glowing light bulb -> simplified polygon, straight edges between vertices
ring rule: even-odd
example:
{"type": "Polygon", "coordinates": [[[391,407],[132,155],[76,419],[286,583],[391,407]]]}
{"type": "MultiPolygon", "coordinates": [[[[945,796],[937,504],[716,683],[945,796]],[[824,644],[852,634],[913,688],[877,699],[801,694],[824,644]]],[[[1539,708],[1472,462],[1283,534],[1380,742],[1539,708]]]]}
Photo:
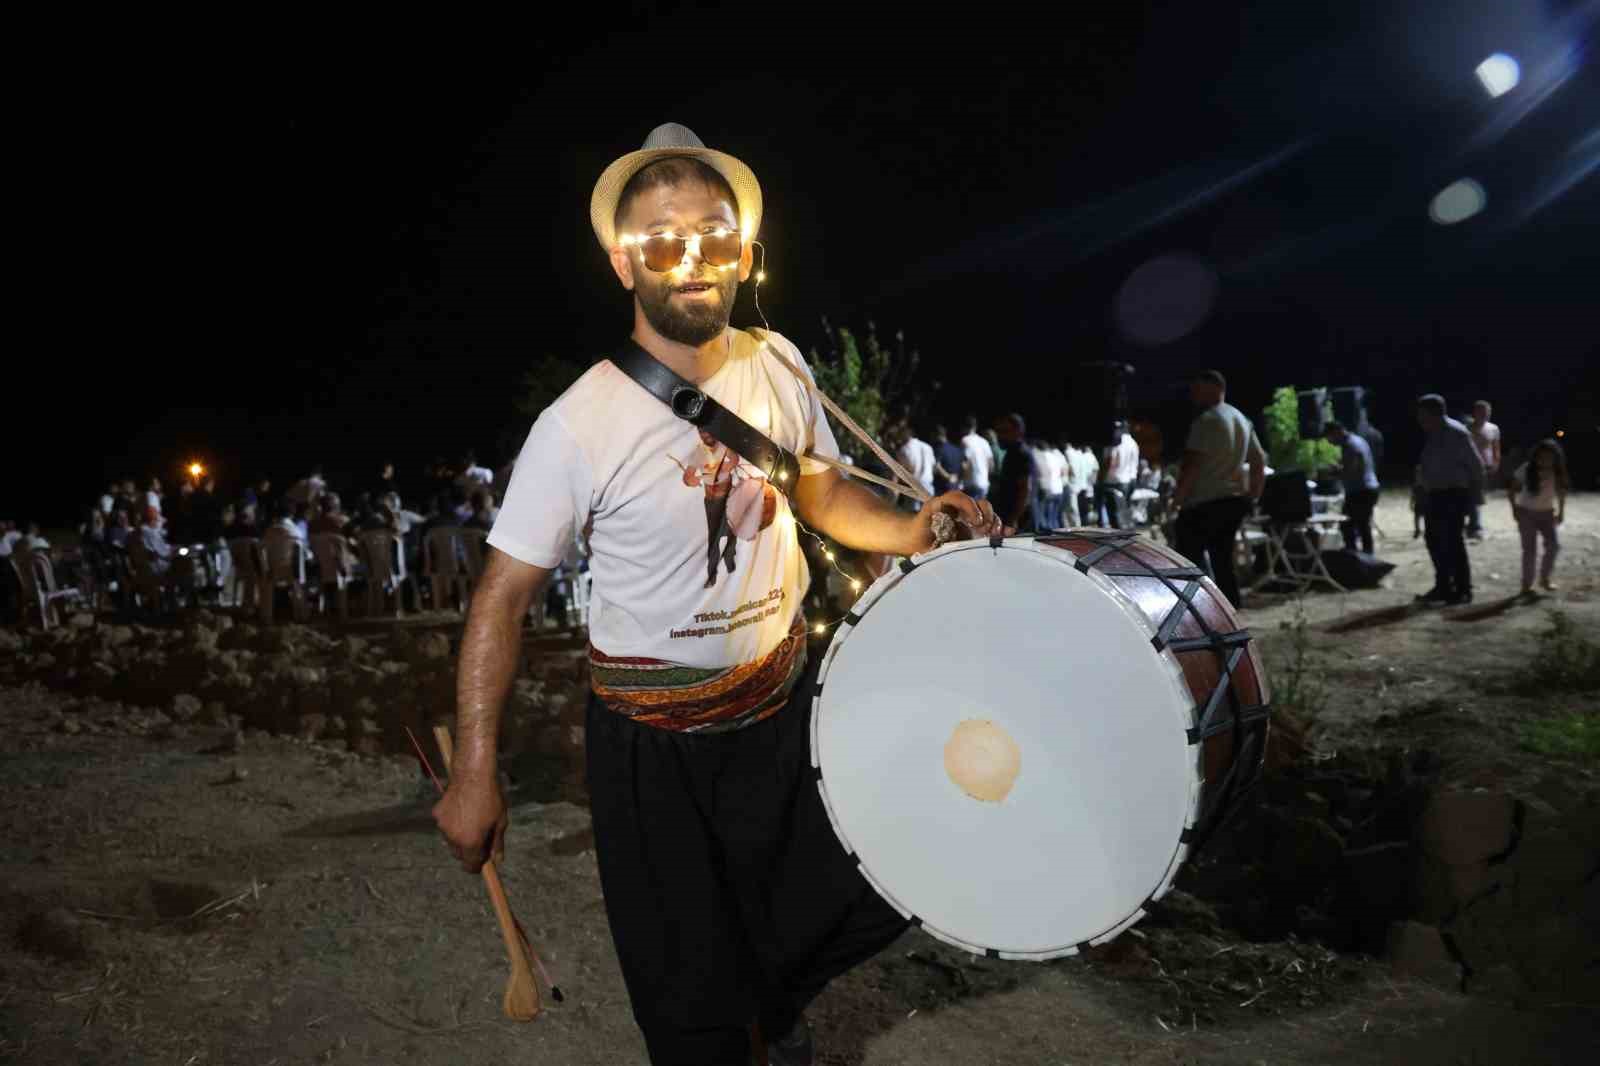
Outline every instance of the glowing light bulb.
{"type": "Polygon", "coordinates": [[[835,556],[830,550],[825,553],[825,558],[830,562],[834,560],[835,556]]]}
{"type": "Polygon", "coordinates": [[[851,582],[851,589],[858,592],[861,590],[862,584],[859,579],[853,579],[851,582]]]}
{"type": "Polygon", "coordinates": [[[815,633],[820,635],[826,631],[826,625],[819,623],[814,626],[814,633],[815,633]]]}
{"type": "Polygon", "coordinates": [[[787,480],[787,475],[786,471],[779,471],[776,476],[776,478],[779,482],[783,482],[787,480]]]}
{"type": "Polygon", "coordinates": [[[758,284],[764,281],[766,276],[764,271],[758,271],[756,275],[756,280],[758,284]]]}
{"type": "Polygon", "coordinates": [[[189,474],[194,477],[200,476],[203,472],[203,468],[201,464],[197,463],[191,463],[188,469],[189,474]]]}

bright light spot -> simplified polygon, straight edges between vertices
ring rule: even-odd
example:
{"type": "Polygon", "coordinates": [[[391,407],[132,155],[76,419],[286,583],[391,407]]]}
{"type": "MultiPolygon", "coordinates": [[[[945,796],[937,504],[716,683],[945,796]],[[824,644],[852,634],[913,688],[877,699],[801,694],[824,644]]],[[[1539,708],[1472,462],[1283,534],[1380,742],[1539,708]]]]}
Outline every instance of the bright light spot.
{"type": "Polygon", "coordinates": [[[780,482],[786,481],[787,475],[786,471],[779,471],[776,476],[776,479],[780,482]]]}
{"type": "Polygon", "coordinates": [[[825,552],[825,558],[830,562],[834,560],[835,556],[831,551],[827,551],[829,552],[825,552]]]}
{"type": "Polygon", "coordinates": [[[855,579],[851,581],[851,587],[853,591],[860,591],[862,586],[861,580],[855,579]]]}
{"type": "Polygon", "coordinates": [[[198,463],[191,463],[188,468],[189,474],[194,477],[199,477],[203,472],[203,466],[198,463]]]}
{"type": "Polygon", "coordinates": [[[1487,199],[1485,191],[1479,183],[1468,177],[1452,183],[1436,194],[1430,205],[1429,212],[1431,219],[1442,226],[1457,223],[1476,215],[1484,208],[1487,199]]]}
{"type": "Polygon", "coordinates": [[[1564,430],[1559,430],[1555,433],[1557,438],[1564,438],[1564,430]]]}
{"type": "Polygon", "coordinates": [[[764,281],[766,276],[764,271],[758,271],[756,275],[756,280],[758,284],[764,281]]]}
{"type": "Polygon", "coordinates": [[[826,625],[819,623],[814,626],[814,632],[820,635],[826,631],[826,625]]]}
{"type": "Polygon", "coordinates": [[[1502,53],[1494,53],[1476,67],[1476,74],[1480,82],[1491,97],[1497,97],[1515,88],[1520,79],[1520,67],[1515,59],[1502,53]]]}

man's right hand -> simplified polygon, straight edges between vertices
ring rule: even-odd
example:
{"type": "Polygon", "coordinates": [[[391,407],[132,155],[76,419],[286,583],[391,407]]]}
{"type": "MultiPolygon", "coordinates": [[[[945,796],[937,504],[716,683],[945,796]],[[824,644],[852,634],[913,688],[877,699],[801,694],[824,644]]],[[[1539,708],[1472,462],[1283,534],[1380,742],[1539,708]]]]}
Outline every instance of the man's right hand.
{"type": "Polygon", "coordinates": [[[506,806],[497,775],[484,779],[462,779],[452,778],[443,796],[432,809],[432,814],[452,853],[467,873],[477,873],[492,855],[497,864],[503,860],[505,832],[509,823],[506,806]]]}

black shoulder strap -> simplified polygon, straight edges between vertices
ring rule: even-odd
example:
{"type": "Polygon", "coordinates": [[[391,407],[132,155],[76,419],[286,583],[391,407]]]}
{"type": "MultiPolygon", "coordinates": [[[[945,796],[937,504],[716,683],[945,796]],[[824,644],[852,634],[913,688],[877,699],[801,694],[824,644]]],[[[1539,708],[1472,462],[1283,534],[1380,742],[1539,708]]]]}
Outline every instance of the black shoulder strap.
{"type": "Polygon", "coordinates": [[[636,383],[665,404],[679,417],[693,424],[764,472],[769,481],[787,493],[801,475],[796,455],[780,446],[665,365],[632,340],[628,338],[610,358],[612,362],[636,383]]]}

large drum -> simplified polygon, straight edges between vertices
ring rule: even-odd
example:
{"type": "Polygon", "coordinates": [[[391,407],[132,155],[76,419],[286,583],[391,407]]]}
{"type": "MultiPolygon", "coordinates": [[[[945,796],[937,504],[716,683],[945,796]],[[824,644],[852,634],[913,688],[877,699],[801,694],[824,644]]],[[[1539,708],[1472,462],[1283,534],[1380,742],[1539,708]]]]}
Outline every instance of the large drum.
{"type": "Polygon", "coordinates": [[[873,583],[840,625],[820,667],[812,727],[812,761],[834,830],[867,879],[888,902],[931,934],[961,949],[1009,959],[1050,960],[1111,939],[1143,917],[1147,905],[1165,894],[1184,859],[1232,811],[1260,774],[1268,723],[1264,674],[1254,647],[1222,595],[1200,569],[1162,546],[1122,533],[1075,531],[1043,537],[958,542],[907,561],[873,583]]]}

